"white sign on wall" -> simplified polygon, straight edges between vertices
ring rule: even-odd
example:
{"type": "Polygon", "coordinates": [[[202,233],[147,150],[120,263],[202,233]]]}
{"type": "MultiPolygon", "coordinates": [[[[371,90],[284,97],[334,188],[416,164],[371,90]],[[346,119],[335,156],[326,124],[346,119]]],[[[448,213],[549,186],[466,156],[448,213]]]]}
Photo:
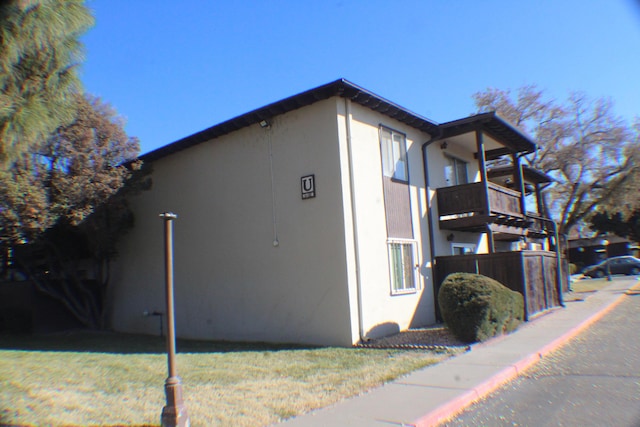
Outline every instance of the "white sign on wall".
{"type": "Polygon", "coordinates": [[[301,177],[301,196],[303,200],[316,197],[315,182],[315,175],[309,175],[301,177]]]}

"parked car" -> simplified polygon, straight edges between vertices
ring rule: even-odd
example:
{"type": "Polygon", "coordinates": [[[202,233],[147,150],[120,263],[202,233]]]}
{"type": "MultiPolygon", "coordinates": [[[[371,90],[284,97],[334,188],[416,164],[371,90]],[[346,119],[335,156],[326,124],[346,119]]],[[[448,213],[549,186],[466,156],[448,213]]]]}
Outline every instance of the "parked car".
{"type": "Polygon", "coordinates": [[[640,274],[640,259],[630,256],[619,256],[610,258],[598,264],[586,268],[583,272],[584,275],[594,278],[599,278],[607,276],[607,267],[609,270],[611,275],[617,274],[636,275],[640,274]]]}

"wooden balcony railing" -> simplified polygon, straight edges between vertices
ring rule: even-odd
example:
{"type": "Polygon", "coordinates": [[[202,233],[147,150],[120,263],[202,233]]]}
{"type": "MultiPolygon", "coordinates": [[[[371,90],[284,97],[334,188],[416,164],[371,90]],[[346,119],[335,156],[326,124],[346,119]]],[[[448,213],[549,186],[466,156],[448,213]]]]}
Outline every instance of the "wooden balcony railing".
{"type": "Polygon", "coordinates": [[[463,229],[472,230],[488,223],[503,223],[510,226],[526,228],[530,223],[521,207],[520,193],[491,182],[488,183],[488,192],[486,194],[483,181],[469,184],[439,188],[436,191],[440,224],[442,229],[463,229]]]}
{"type": "Polygon", "coordinates": [[[489,202],[490,210],[489,214],[504,215],[523,218],[524,214],[520,203],[521,193],[501,186],[489,181],[488,186],[489,202]]]}
{"type": "Polygon", "coordinates": [[[488,183],[488,200],[485,196],[484,185],[482,182],[471,183],[455,186],[439,188],[436,190],[437,194],[438,208],[440,216],[445,216],[467,214],[474,214],[487,215],[491,213],[509,215],[522,217],[523,213],[520,206],[520,193],[501,186],[492,182],[488,183]]]}
{"type": "Polygon", "coordinates": [[[555,234],[555,230],[554,226],[553,221],[547,218],[541,217],[535,213],[527,212],[526,217],[531,223],[528,229],[528,236],[533,237],[544,237],[555,234]]]}

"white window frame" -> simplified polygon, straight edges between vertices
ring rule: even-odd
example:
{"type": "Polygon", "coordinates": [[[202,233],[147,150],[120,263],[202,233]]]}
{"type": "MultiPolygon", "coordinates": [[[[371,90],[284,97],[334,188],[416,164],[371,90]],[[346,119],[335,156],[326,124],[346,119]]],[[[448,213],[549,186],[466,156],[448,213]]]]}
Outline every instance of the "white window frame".
{"type": "Polygon", "coordinates": [[[391,295],[399,295],[416,293],[420,289],[419,284],[418,270],[419,264],[418,260],[417,241],[406,239],[389,239],[387,242],[387,247],[389,267],[389,274],[391,295]],[[392,249],[394,245],[400,245],[403,250],[401,257],[401,282],[400,287],[397,282],[396,265],[392,249]],[[404,262],[404,256],[407,246],[410,252],[411,259],[408,265],[404,262]],[[407,278],[409,277],[412,283],[406,284],[407,278]]]}
{"type": "Polygon", "coordinates": [[[379,129],[381,153],[382,161],[383,175],[389,177],[394,180],[409,183],[409,174],[407,150],[406,135],[402,133],[381,125],[379,129]]]}
{"type": "Polygon", "coordinates": [[[452,255],[459,255],[461,254],[457,254],[455,250],[457,248],[461,248],[468,249],[471,251],[468,253],[471,253],[475,254],[477,249],[477,245],[472,243],[451,243],[451,251],[452,255]]]}

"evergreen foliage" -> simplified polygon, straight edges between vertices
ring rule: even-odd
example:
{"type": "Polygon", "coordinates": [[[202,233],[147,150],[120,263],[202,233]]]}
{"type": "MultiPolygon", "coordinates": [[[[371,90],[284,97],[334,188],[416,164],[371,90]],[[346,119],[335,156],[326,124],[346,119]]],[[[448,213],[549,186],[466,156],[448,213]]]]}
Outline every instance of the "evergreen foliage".
{"type": "Polygon", "coordinates": [[[469,343],[483,341],[492,337],[515,330],[524,319],[524,297],[519,293],[511,290],[493,279],[481,275],[468,273],[453,273],[446,277],[438,293],[438,301],[443,318],[448,328],[461,340],[469,343]]]}
{"type": "Polygon", "coordinates": [[[634,242],[640,242],[640,207],[625,216],[622,212],[599,212],[593,215],[590,221],[590,228],[603,234],[612,233],[620,237],[629,239],[634,242]]]}
{"type": "Polygon", "coordinates": [[[42,141],[58,127],[69,123],[74,117],[74,94],[81,93],[77,72],[77,65],[81,59],[82,50],[79,38],[93,23],[93,18],[82,0],[10,0],[0,2],[0,169],[6,169],[14,159],[34,145],[42,141]]]}
{"type": "Polygon", "coordinates": [[[77,69],[82,57],[81,35],[93,25],[93,18],[83,0],[11,0],[0,2],[0,239],[1,275],[8,277],[18,270],[35,284],[36,288],[63,303],[79,321],[90,328],[103,328],[106,323],[105,295],[109,282],[110,260],[116,253],[116,241],[134,223],[125,196],[144,187],[147,182],[140,163],[134,160],[140,151],[137,139],[128,137],[123,129],[124,124],[111,107],[97,99],[82,95],[77,69]]]}

